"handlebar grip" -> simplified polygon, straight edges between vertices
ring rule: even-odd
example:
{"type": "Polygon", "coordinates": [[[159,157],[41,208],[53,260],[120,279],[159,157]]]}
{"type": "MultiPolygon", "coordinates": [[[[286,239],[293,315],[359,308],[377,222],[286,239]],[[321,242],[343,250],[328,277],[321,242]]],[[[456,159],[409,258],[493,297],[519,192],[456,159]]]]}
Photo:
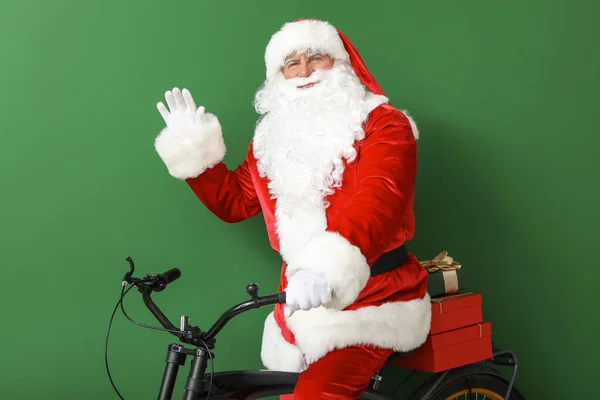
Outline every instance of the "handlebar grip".
{"type": "Polygon", "coordinates": [[[284,291],[280,292],[278,292],[277,297],[278,295],[278,300],[279,304],[286,304],[286,292],[284,291]]]}
{"type": "Polygon", "coordinates": [[[152,282],[150,285],[152,291],[156,292],[160,292],[164,290],[168,284],[169,284],[180,278],[181,274],[180,270],[176,268],[172,268],[174,269],[169,270],[162,274],[152,275],[152,282]]]}
{"type": "Polygon", "coordinates": [[[169,270],[162,274],[161,275],[162,279],[164,279],[166,285],[173,282],[181,277],[181,273],[179,269],[175,268],[169,270]]]}

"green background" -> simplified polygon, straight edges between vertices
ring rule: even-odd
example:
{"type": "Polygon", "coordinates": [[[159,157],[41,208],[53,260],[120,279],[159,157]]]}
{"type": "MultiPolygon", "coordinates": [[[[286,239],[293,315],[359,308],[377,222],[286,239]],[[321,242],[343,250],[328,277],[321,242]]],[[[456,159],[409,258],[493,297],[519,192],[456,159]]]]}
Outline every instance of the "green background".
{"type": "MultiPolygon", "coordinates": [[[[2,309],[0,395],[3,399],[116,399],[105,373],[103,351],[108,320],[120,292],[120,281],[128,266],[124,257],[133,256],[140,275],[180,267],[183,278],[155,299],[175,322],[184,313],[206,329],[227,307],[246,299],[245,284],[257,280],[264,295],[277,289],[280,259],[269,247],[261,216],[233,226],[219,221],[202,206],[185,184],[170,177],[152,145],[163,124],[155,106],[173,86],[189,88],[198,102],[220,117],[228,147],[226,163],[232,168],[241,161],[257,120],[250,102],[264,77],[263,51],[270,36],[282,23],[302,16],[329,20],[349,36],[394,104],[411,112],[421,130],[417,203],[418,233],[410,248],[423,260],[445,249],[469,269],[471,287],[484,294],[484,317],[492,323],[496,343],[516,350],[521,363],[517,385],[532,399],[581,398],[594,392],[590,378],[597,370],[599,316],[592,295],[600,274],[596,255],[598,232],[598,103],[600,57],[598,49],[597,3],[590,1],[378,1],[374,3],[346,1],[122,1],[12,0],[0,5],[0,175],[2,191],[0,213],[0,252],[2,309]]],[[[126,399],[154,399],[170,335],[131,325],[120,313],[114,323],[109,352],[113,376],[126,399]]],[[[222,331],[216,361],[216,370],[260,368],[259,349],[262,323],[268,308],[240,315],[222,331]]],[[[124,303],[132,316],[142,322],[154,323],[134,291],[124,303]]],[[[389,370],[390,381],[403,373],[389,370]]]]}

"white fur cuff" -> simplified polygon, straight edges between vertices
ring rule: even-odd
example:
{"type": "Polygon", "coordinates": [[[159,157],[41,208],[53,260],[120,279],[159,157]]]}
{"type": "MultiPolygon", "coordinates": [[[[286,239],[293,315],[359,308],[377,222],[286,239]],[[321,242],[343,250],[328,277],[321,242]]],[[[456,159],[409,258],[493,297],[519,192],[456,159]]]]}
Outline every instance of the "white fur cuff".
{"type": "Polygon", "coordinates": [[[165,164],[170,174],[174,177],[182,180],[195,177],[201,174],[207,169],[212,167],[223,160],[226,150],[219,121],[213,114],[205,113],[206,123],[198,129],[182,133],[176,133],[172,132],[167,128],[163,129],[155,140],[155,148],[161,158],[165,164]]]}
{"type": "Polygon", "coordinates": [[[364,256],[358,247],[354,246],[338,233],[329,231],[315,234],[289,265],[286,271],[286,275],[288,279],[296,272],[301,269],[307,270],[325,279],[332,287],[332,301],[324,307],[340,310],[353,303],[360,292],[365,286],[370,276],[370,269],[364,256]]]}

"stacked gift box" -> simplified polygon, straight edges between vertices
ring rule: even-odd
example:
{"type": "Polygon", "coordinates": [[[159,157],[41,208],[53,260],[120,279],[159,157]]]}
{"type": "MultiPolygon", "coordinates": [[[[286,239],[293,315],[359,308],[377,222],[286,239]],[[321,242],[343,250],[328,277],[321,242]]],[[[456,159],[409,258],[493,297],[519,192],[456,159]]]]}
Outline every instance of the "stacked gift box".
{"type": "Polygon", "coordinates": [[[468,290],[465,268],[457,262],[444,251],[431,260],[421,262],[429,273],[429,277],[427,286],[431,299],[432,314],[430,331],[426,342],[417,349],[393,361],[392,364],[401,367],[433,372],[437,372],[487,359],[492,357],[491,324],[483,320],[482,309],[482,297],[480,293],[473,292],[468,290]]]}

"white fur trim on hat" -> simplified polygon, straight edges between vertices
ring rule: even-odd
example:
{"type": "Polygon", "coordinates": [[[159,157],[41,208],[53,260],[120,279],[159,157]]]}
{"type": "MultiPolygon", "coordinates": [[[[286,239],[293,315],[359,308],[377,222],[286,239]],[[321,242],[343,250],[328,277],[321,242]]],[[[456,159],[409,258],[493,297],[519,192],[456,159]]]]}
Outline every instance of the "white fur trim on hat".
{"type": "Polygon", "coordinates": [[[266,74],[267,78],[269,78],[279,71],[284,64],[286,57],[295,52],[303,52],[309,50],[320,51],[324,52],[335,59],[341,61],[349,62],[349,56],[335,27],[327,22],[314,20],[302,20],[300,21],[287,23],[277,32],[272,36],[267,46],[265,54],[266,74]]]}

